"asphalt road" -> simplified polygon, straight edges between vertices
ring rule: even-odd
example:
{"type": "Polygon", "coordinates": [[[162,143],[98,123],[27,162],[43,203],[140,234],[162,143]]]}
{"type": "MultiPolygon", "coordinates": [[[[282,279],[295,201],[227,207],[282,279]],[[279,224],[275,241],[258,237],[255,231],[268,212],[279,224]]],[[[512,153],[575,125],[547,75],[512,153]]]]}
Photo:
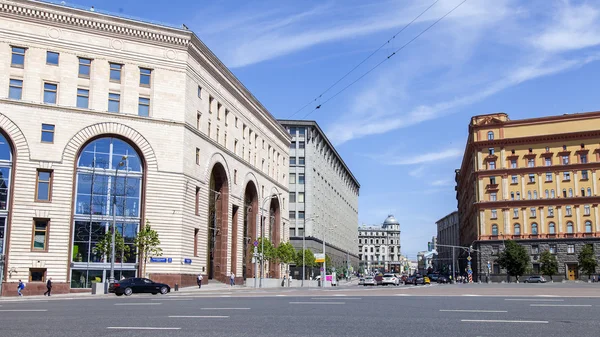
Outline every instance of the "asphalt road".
{"type": "Polygon", "coordinates": [[[275,336],[279,337],[296,336],[508,336],[599,336],[600,298],[547,297],[411,296],[406,296],[400,291],[389,291],[388,296],[337,296],[340,292],[314,291],[315,296],[271,295],[264,297],[203,297],[172,294],[166,296],[138,295],[127,297],[33,300],[4,300],[0,302],[0,337],[64,336],[118,336],[122,337],[147,336],[275,336]]]}

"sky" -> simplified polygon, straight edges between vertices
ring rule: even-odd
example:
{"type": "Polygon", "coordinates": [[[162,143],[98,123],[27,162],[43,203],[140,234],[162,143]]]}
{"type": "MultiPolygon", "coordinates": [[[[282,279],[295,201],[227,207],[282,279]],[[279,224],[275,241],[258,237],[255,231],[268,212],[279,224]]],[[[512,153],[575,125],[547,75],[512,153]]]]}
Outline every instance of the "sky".
{"type": "Polygon", "coordinates": [[[516,119],[599,110],[600,48],[600,1],[534,0],[468,0],[441,21],[434,23],[464,0],[400,0],[342,1],[240,0],[206,1],[178,0],[168,2],[153,0],[104,0],[100,3],[89,0],[79,0],[76,4],[156,21],[187,26],[216,54],[276,118],[312,119],[318,122],[361,184],[359,203],[359,224],[381,224],[388,214],[394,214],[401,224],[402,254],[414,259],[436,233],[436,221],[455,210],[454,170],[459,168],[467,137],[467,127],[472,115],[503,112],[516,119]],[[331,89],[326,90],[359,64],[357,68],[331,89]],[[405,26],[430,6],[428,10],[404,30],[405,26]]]}

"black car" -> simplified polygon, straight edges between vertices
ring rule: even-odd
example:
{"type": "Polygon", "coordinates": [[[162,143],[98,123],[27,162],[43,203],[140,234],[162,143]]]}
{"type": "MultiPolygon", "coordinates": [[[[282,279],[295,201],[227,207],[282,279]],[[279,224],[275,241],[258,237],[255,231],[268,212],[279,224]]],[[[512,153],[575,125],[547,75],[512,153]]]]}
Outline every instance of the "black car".
{"type": "Polygon", "coordinates": [[[118,296],[124,295],[129,296],[134,293],[151,293],[155,295],[159,293],[166,294],[170,292],[170,288],[167,284],[157,283],[145,278],[129,278],[114,283],[109,286],[109,292],[114,293],[118,296]]]}
{"type": "Polygon", "coordinates": [[[440,275],[437,280],[437,283],[445,284],[449,283],[449,278],[445,276],[441,275],[440,275]]]}

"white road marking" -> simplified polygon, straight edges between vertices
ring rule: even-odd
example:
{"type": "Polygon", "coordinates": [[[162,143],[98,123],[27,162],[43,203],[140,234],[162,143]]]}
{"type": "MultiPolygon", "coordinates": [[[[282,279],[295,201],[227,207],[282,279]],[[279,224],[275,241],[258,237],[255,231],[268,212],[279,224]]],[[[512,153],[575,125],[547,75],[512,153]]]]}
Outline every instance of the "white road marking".
{"type": "Polygon", "coordinates": [[[441,309],[438,311],[443,312],[462,312],[481,313],[506,313],[509,311],[499,310],[465,310],[461,309],[451,310],[445,310],[441,309]]]}
{"type": "Polygon", "coordinates": [[[1,300],[0,302],[3,303],[10,302],[11,304],[16,303],[26,303],[30,302],[41,303],[48,302],[48,300],[43,300],[29,299],[27,300],[17,299],[15,300],[1,300]]]}
{"type": "Polygon", "coordinates": [[[166,327],[107,327],[107,329],[129,330],[179,330],[182,328],[166,327]]]}
{"type": "Polygon", "coordinates": [[[162,303],[116,303],[113,305],[118,306],[136,306],[153,305],[159,305],[162,303]]]}
{"type": "Polygon", "coordinates": [[[593,305],[586,305],[568,304],[530,304],[530,306],[535,307],[590,307],[593,305]]]}
{"type": "Polygon", "coordinates": [[[167,316],[170,318],[228,318],[231,316],[167,316]]]}
{"type": "Polygon", "coordinates": [[[284,297],[288,295],[278,294],[274,296],[279,297],[284,297]]]}
{"type": "Polygon", "coordinates": [[[528,299],[520,298],[517,298],[513,299],[505,299],[505,301],[534,301],[539,302],[537,301],[552,302],[564,302],[564,300],[562,299],[528,299]]]}
{"type": "MultiPolygon", "coordinates": [[[[313,297],[315,298],[311,298],[311,300],[340,300],[340,298],[327,298],[313,297]]],[[[363,298],[356,298],[344,297],[343,300],[360,300],[363,298]]]]}
{"type": "Polygon", "coordinates": [[[4,310],[0,310],[0,312],[44,312],[49,311],[46,309],[2,309],[4,310]]]}
{"type": "Polygon", "coordinates": [[[190,301],[193,299],[187,298],[175,298],[171,299],[150,299],[153,301],[190,301]]]}
{"type": "Polygon", "coordinates": [[[219,297],[232,297],[229,295],[222,295],[219,297]]]}
{"type": "Polygon", "coordinates": [[[202,310],[249,310],[252,308],[199,308],[202,310]]]}
{"type": "Polygon", "coordinates": [[[289,304],[317,304],[334,305],[338,305],[345,304],[345,302],[289,302],[289,304]]]}
{"type": "Polygon", "coordinates": [[[478,320],[462,319],[461,322],[475,322],[494,323],[525,323],[542,324],[546,324],[550,322],[546,321],[533,321],[513,320],[478,320]]]}

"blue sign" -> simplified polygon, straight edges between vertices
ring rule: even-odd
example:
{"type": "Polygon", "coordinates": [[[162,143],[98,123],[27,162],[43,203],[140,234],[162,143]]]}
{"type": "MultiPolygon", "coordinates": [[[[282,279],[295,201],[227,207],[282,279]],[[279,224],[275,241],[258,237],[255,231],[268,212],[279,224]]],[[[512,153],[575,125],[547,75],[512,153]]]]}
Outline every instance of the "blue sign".
{"type": "Polygon", "coordinates": [[[473,274],[473,271],[469,269],[468,272],[469,275],[473,274]]]}
{"type": "Polygon", "coordinates": [[[255,248],[256,247],[258,246],[258,242],[256,239],[253,244],[255,248]]]}
{"type": "Polygon", "coordinates": [[[184,259],[184,264],[192,264],[192,259],[184,259]]]}
{"type": "Polygon", "coordinates": [[[167,258],[167,262],[169,263],[172,263],[172,258],[167,258]]]}
{"type": "Polygon", "coordinates": [[[167,258],[163,257],[151,257],[150,260],[150,262],[157,263],[167,263],[167,258]]]}

